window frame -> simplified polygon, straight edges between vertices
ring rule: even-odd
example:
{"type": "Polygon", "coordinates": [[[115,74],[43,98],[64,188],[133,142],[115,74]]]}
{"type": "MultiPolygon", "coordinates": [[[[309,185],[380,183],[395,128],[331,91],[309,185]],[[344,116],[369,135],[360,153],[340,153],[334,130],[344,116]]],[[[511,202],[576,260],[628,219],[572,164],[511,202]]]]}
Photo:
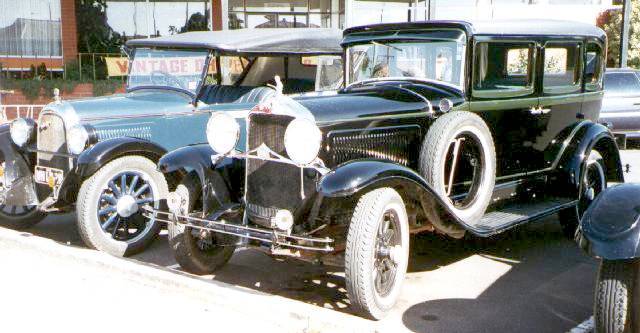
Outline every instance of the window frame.
{"type": "Polygon", "coordinates": [[[546,96],[563,95],[581,93],[582,91],[582,85],[584,78],[584,58],[586,57],[584,41],[580,40],[553,40],[545,41],[541,49],[541,74],[541,89],[542,95],[546,96]],[[546,61],[546,49],[551,45],[556,45],[565,46],[575,44],[578,48],[578,52],[581,53],[574,58],[578,61],[574,70],[574,74],[577,74],[576,83],[569,85],[563,85],[547,87],[545,85],[545,77],[546,75],[544,66],[546,61]]]}
{"type": "Polygon", "coordinates": [[[606,67],[605,51],[606,47],[599,41],[595,40],[587,40],[585,44],[584,50],[583,65],[583,79],[585,83],[585,92],[593,92],[602,91],[604,88],[604,79],[606,67]],[[599,78],[595,83],[591,82],[586,82],[587,57],[587,53],[589,53],[589,45],[596,45],[599,49],[598,58],[599,56],[599,78]]]}
{"type": "MultiPolygon", "coordinates": [[[[475,39],[473,43],[473,49],[471,62],[472,66],[470,82],[470,86],[471,96],[476,99],[494,99],[525,98],[531,97],[536,94],[537,67],[539,43],[537,40],[525,38],[480,37],[475,39]],[[511,44],[523,46],[528,44],[530,49],[529,62],[527,73],[528,85],[516,90],[488,89],[478,89],[476,85],[478,65],[477,61],[478,53],[478,45],[483,43],[492,44],[511,44]]],[[[508,57],[508,52],[504,55],[508,57]]]]}

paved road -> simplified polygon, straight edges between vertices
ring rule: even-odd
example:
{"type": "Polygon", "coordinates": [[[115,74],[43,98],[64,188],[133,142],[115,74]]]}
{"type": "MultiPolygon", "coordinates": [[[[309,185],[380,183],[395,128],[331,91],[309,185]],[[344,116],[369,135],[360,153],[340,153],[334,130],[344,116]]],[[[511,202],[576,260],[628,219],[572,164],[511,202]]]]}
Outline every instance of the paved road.
{"type": "MultiPolygon", "coordinates": [[[[588,319],[591,313],[593,290],[597,262],[583,255],[572,242],[563,238],[555,216],[544,221],[519,228],[489,240],[453,241],[433,235],[420,235],[412,239],[412,259],[399,304],[386,320],[369,324],[379,332],[566,332],[588,319]]],[[[268,293],[330,309],[353,321],[353,316],[349,313],[342,272],[328,268],[290,260],[275,260],[258,252],[248,250],[238,252],[226,266],[213,276],[202,277],[203,280],[216,281],[268,293]]],[[[74,225],[74,215],[50,217],[29,232],[53,239],[64,244],[82,246],[74,225]]],[[[168,248],[164,233],[147,251],[133,258],[140,261],[179,270],[168,248]]],[[[640,182],[640,150],[623,152],[623,163],[631,164],[631,173],[626,174],[627,180],[640,182]]],[[[148,296],[146,292],[129,292],[126,297],[135,299],[148,296]]],[[[152,302],[165,302],[155,297],[152,302]]]]}

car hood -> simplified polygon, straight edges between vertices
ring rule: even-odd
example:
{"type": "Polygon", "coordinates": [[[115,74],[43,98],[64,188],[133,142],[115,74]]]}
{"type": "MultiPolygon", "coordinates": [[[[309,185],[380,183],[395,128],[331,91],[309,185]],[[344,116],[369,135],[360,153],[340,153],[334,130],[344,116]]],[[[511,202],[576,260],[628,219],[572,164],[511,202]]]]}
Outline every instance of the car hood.
{"type": "Polygon", "coordinates": [[[43,111],[53,111],[61,114],[67,123],[71,124],[81,122],[86,123],[90,123],[95,120],[123,117],[130,117],[143,116],[153,114],[164,114],[183,111],[190,110],[191,97],[183,93],[165,90],[141,90],[122,94],[118,94],[107,96],[51,103],[44,108],[43,111]]]}
{"type": "Polygon", "coordinates": [[[409,83],[389,82],[382,84],[362,87],[357,89],[345,90],[330,96],[304,97],[296,98],[296,101],[309,110],[313,115],[316,121],[322,123],[374,117],[389,117],[400,116],[416,112],[439,112],[440,101],[446,98],[450,100],[455,108],[465,102],[462,92],[433,85],[409,83]]]}

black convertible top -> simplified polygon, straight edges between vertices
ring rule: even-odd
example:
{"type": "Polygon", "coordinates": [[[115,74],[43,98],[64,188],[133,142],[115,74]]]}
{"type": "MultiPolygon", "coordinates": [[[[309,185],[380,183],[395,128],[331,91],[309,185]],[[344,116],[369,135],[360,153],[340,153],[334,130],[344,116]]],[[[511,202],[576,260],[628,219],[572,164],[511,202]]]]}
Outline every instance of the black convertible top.
{"type": "Polygon", "coordinates": [[[340,43],[343,32],[337,29],[319,28],[267,28],[265,29],[247,29],[216,31],[204,31],[190,32],[174,35],[154,38],[129,40],[126,45],[130,47],[201,48],[216,50],[223,54],[301,54],[305,55],[332,54],[341,54],[342,50],[340,43]]]}

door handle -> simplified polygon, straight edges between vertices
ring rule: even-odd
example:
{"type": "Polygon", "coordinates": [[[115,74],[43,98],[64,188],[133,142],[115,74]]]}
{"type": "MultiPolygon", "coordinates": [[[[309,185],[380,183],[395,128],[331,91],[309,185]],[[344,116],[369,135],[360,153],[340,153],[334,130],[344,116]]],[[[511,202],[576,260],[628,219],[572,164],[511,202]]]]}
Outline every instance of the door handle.
{"type": "Polygon", "coordinates": [[[548,113],[552,110],[549,108],[537,107],[533,107],[529,110],[532,115],[543,115],[548,113]]]}

